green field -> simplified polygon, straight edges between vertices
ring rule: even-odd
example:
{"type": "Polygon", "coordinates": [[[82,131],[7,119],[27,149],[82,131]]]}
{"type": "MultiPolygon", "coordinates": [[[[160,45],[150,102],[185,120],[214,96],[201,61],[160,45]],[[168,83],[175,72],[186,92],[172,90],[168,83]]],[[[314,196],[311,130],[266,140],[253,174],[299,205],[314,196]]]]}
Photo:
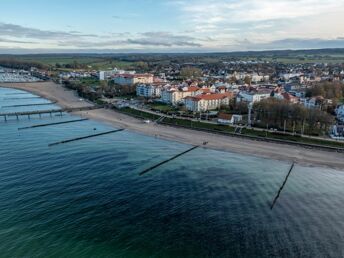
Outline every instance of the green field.
{"type": "Polygon", "coordinates": [[[115,68],[124,69],[128,69],[135,65],[135,62],[116,60],[110,57],[91,56],[75,55],[63,55],[58,54],[54,55],[27,55],[11,57],[6,56],[4,57],[0,57],[0,62],[2,58],[4,59],[10,59],[25,63],[37,63],[47,67],[55,68],[57,63],[58,64],[63,67],[57,69],[60,70],[66,70],[66,71],[82,69],[85,70],[107,70],[115,68]],[[66,65],[72,66],[69,68],[64,67],[66,65]]]}

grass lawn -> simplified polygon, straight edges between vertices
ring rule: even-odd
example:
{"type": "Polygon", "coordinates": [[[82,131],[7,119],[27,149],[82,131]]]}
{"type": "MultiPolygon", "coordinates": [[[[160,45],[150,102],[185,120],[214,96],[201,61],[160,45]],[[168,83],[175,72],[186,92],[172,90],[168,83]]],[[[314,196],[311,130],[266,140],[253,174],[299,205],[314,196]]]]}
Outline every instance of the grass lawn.
{"type": "MultiPolygon", "coordinates": [[[[298,136],[286,135],[282,133],[259,131],[243,128],[240,135],[246,135],[248,136],[275,139],[289,141],[297,143],[311,144],[316,145],[331,147],[340,148],[344,148],[344,143],[340,142],[329,141],[320,139],[316,139],[298,136]]],[[[206,123],[198,121],[197,122],[184,119],[176,118],[166,118],[163,120],[163,124],[186,127],[194,129],[206,130],[223,133],[234,134],[235,128],[231,126],[222,125],[206,123]]],[[[128,108],[126,108],[119,111],[138,118],[144,119],[157,120],[161,116],[153,114],[128,108]]]]}
{"type": "Polygon", "coordinates": [[[128,108],[118,109],[119,112],[127,114],[138,118],[145,119],[156,120],[161,117],[161,116],[145,112],[134,109],[128,108]]]}
{"type": "Polygon", "coordinates": [[[172,107],[171,106],[159,103],[152,103],[147,105],[152,109],[155,110],[162,112],[167,112],[174,111],[176,110],[172,107]]]}

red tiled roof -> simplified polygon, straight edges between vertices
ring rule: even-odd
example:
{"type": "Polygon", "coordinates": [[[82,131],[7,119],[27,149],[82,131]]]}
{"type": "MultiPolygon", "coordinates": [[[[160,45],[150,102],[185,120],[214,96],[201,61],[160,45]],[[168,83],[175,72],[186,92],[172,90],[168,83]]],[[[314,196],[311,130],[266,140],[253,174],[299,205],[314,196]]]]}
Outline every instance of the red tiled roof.
{"type": "Polygon", "coordinates": [[[209,93],[212,91],[208,88],[205,88],[200,90],[204,93],[209,93]]]}
{"type": "Polygon", "coordinates": [[[228,98],[231,96],[228,94],[222,93],[218,93],[216,94],[207,94],[199,95],[192,97],[190,96],[185,98],[188,99],[192,99],[193,101],[208,100],[214,100],[228,98]]]}
{"type": "Polygon", "coordinates": [[[186,91],[187,92],[194,92],[200,90],[200,88],[193,86],[189,87],[188,88],[186,91]]]}

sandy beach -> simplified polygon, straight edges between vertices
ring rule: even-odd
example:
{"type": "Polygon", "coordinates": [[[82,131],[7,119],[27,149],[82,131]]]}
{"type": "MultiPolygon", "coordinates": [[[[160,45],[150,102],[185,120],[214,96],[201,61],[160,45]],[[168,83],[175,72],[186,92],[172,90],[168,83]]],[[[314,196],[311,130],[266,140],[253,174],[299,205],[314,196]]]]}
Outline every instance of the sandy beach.
{"type": "MultiPolygon", "coordinates": [[[[344,171],[344,153],[339,153],[313,149],[308,149],[291,145],[257,141],[253,140],[213,134],[186,129],[154,124],[145,124],[141,120],[107,109],[96,109],[96,110],[76,112],[74,114],[91,119],[110,124],[117,128],[123,128],[134,132],[188,144],[197,145],[201,145],[204,141],[208,142],[206,148],[243,154],[278,160],[293,162],[294,161],[299,164],[318,167],[325,167],[339,169],[344,171]]],[[[46,82],[44,83],[4,83],[0,86],[19,89],[28,91],[32,93],[57,102],[57,104],[64,108],[70,108],[90,106],[92,104],[79,98],[74,92],[52,82],[46,82]]]]}

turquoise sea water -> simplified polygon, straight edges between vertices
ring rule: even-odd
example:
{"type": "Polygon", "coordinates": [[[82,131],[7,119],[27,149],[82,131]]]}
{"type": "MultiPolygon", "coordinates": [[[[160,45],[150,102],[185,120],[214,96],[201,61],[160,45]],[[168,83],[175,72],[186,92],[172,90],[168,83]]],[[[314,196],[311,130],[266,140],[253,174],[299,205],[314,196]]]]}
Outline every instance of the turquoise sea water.
{"type": "MultiPolygon", "coordinates": [[[[17,120],[14,116],[6,122],[0,119],[0,257],[344,257],[344,171],[296,166],[273,210],[270,206],[290,167],[289,163],[199,148],[176,159],[142,176],[137,175],[143,170],[190,148],[190,146],[124,131],[51,147],[47,145],[57,141],[113,130],[110,126],[89,120],[76,123],[57,125],[18,131],[19,127],[78,119],[68,114],[61,116],[23,117],[17,120]]],[[[0,88],[0,112],[9,112],[59,108],[55,105],[3,108],[5,106],[39,103],[48,103],[43,99],[29,99],[31,94],[15,94],[22,91],[0,88]]]]}

